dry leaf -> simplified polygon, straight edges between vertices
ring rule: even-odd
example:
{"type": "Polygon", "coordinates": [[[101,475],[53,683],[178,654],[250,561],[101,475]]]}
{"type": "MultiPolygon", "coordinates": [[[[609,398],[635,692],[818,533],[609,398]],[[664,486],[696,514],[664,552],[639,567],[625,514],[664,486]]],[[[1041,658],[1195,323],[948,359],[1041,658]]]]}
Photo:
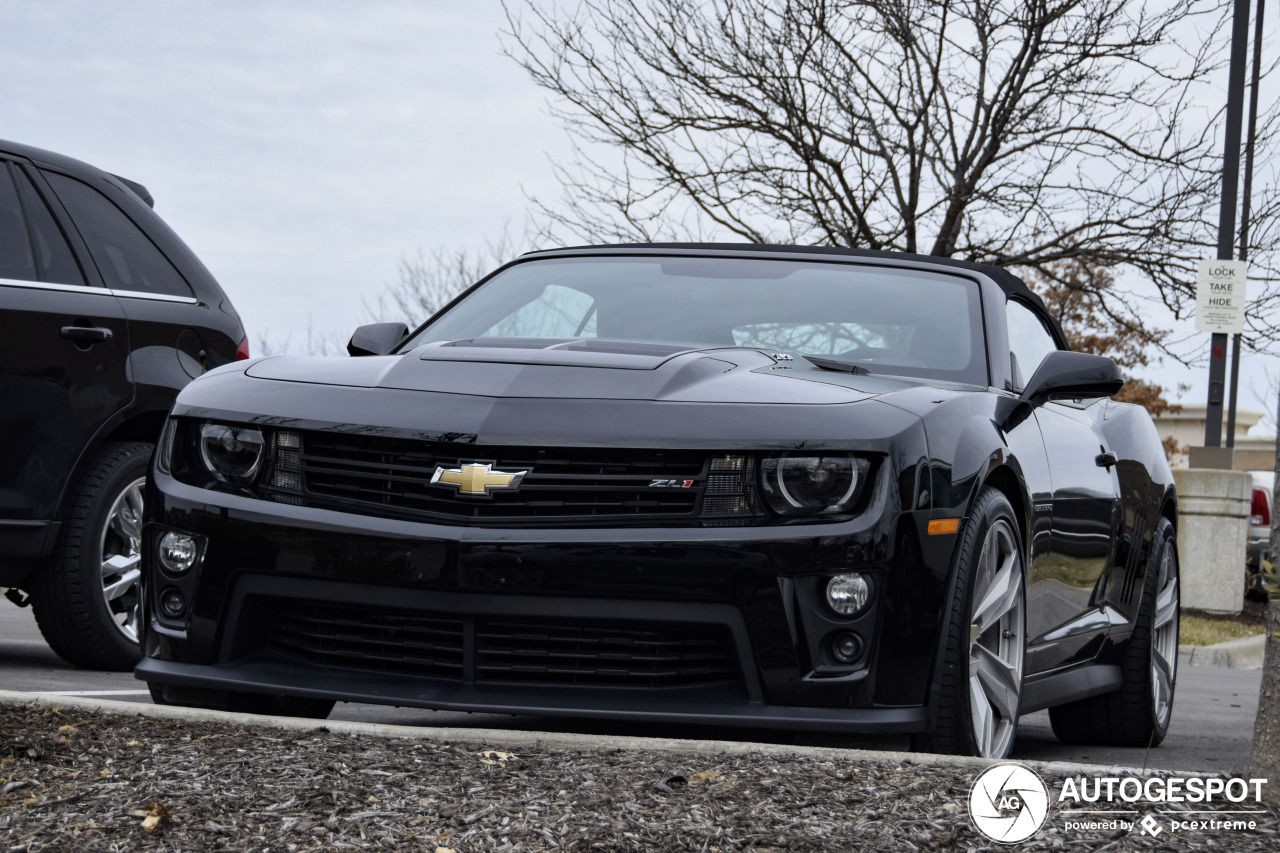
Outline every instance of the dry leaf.
{"type": "Polygon", "coordinates": [[[719,771],[704,771],[702,772],[696,773],[688,777],[690,782],[703,782],[712,780],[720,777],[724,774],[719,771]]]}
{"type": "Polygon", "coordinates": [[[155,834],[159,832],[162,822],[170,816],[170,811],[168,805],[161,803],[157,803],[147,807],[146,812],[146,816],[142,824],[142,829],[148,833],[155,834]]]}

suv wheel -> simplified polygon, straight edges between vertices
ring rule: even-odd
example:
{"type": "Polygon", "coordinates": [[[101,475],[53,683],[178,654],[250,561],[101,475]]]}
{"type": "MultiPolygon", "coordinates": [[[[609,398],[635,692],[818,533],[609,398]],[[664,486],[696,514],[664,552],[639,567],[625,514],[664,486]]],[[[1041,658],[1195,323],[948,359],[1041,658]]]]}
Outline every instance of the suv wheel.
{"type": "Polygon", "coordinates": [[[31,590],[34,613],[40,630],[52,649],[68,663],[90,669],[129,671],[140,658],[138,642],[143,491],[152,445],[143,442],[107,443],[77,485],[53,558],[39,570],[31,590]]]}

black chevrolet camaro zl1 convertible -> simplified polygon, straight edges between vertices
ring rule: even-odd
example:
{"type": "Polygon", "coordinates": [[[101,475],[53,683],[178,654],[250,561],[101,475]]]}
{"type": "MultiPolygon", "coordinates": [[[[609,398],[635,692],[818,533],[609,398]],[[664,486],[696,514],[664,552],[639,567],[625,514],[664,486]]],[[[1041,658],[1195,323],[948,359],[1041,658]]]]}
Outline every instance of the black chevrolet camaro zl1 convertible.
{"type": "Polygon", "coordinates": [[[274,357],[226,365],[189,384],[176,403],[154,459],[146,505],[144,659],[136,670],[159,702],[325,716],[337,700],[472,711],[799,729],[835,733],[912,733],[921,749],[999,757],[1010,752],[1019,715],[1049,707],[1055,732],[1065,741],[1149,745],[1165,737],[1172,709],[1178,637],[1177,506],[1171,473],[1147,412],[1109,399],[1123,383],[1110,359],[1069,351],[1058,325],[1024,283],[1001,269],[921,256],[815,248],[712,245],[632,245],[535,252],[499,269],[411,334],[398,323],[361,327],[350,342],[351,359],[274,357]]]}

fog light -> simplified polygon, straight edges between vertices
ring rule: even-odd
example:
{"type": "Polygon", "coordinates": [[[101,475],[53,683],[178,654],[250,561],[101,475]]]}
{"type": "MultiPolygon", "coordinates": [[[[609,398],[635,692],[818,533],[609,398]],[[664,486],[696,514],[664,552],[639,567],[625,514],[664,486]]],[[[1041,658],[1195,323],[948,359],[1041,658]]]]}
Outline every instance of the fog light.
{"type": "Polygon", "coordinates": [[[832,639],[830,645],[831,652],[834,658],[841,663],[849,664],[854,662],[861,656],[863,645],[859,635],[849,632],[843,632],[835,635],[832,639]]]}
{"type": "Polygon", "coordinates": [[[189,571],[195,564],[198,552],[198,547],[195,538],[189,535],[170,531],[164,534],[159,543],[158,554],[161,565],[170,573],[176,575],[182,575],[189,571]]]}
{"type": "Polygon", "coordinates": [[[163,614],[168,617],[177,619],[182,616],[185,612],[187,604],[184,596],[180,591],[175,588],[168,588],[161,593],[160,602],[160,607],[163,614]]]}
{"type": "Polygon", "coordinates": [[[855,616],[864,609],[870,597],[870,585],[862,574],[854,572],[834,576],[829,581],[826,590],[827,603],[835,613],[844,616],[855,616]]]}

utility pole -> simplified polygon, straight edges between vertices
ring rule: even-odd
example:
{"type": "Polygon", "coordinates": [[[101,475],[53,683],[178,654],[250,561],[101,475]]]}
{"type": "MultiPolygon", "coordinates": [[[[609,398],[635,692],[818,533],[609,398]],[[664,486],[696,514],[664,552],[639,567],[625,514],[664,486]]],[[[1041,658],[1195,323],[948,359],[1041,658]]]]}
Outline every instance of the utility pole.
{"type": "MultiPolygon", "coordinates": [[[[1235,0],[1234,4],[1223,162],[1223,180],[1220,209],[1217,260],[1232,260],[1236,233],[1236,212],[1238,200],[1242,123],[1250,5],[1249,0],[1235,0]]],[[[1209,448],[1221,447],[1227,339],[1226,333],[1214,333],[1211,337],[1209,376],[1206,415],[1205,446],[1209,448]]]]}
{"type": "MultiPolygon", "coordinates": [[[[1255,18],[1248,130],[1246,135],[1238,260],[1248,261],[1252,186],[1260,78],[1261,52],[1265,6],[1265,0],[1259,0],[1255,18]]],[[[1232,363],[1227,426],[1226,447],[1233,447],[1235,429],[1238,391],[1239,363],[1241,352],[1241,334],[1232,335],[1232,363]]]]}

